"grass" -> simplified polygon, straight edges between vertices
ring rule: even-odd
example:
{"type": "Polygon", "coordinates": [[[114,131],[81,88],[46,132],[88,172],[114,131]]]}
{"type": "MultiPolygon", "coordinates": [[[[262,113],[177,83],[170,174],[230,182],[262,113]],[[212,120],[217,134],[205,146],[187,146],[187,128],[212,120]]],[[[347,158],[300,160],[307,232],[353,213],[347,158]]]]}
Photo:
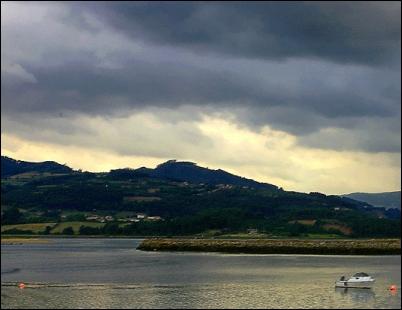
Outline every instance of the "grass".
{"type": "Polygon", "coordinates": [[[341,232],[346,235],[350,235],[353,232],[351,228],[345,225],[333,224],[324,224],[322,227],[327,230],[328,230],[332,229],[337,230],[341,232]]]}
{"type": "Polygon", "coordinates": [[[311,233],[313,234],[307,234],[308,239],[309,238],[318,239],[340,239],[345,238],[345,237],[335,234],[315,234],[311,233]]]}
{"type": "Polygon", "coordinates": [[[120,211],[116,213],[115,212],[115,217],[118,218],[131,217],[135,215],[136,213],[137,212],[129,211],[120,211]]]}
{"type": "Polygon", "coordinates": [[[53,227],[58,223],[34,223],[32,224],[26,224],[6,225],[2,225],[1,228],[1,232],[3,232],[7,230],[14,229],[22,230],[27,231],[31,231],[34,233],[40,233],[45,231],[46,226],[50,226],[53,227]]]}
{"type": "MultiPolygon", "coordinates": [[[[63,230],[68,227],[72,227],[75,234],[79,234],[79,228],[82,226],[87,226],[97,228],[104,227],[105,223],[85,221],[68,221],[70,222],[50,223],[40,223],[26,224],[4,225],[1,226],[1,231],[2,233],[8,230],[17,229],[23,231],[32,231],[32,235],[43,233],[45,230],[46,226],[52,227],[50,234],[62,234],[63,230]]],[[[123,227],[132,224],[130,223],[118,223],[119,227],[123,227]]]]}
{"type": "Polygon", "coordinates": [[[289,221],[289,223],[293,224],[297,222],[297,223],[310,226],[314,225],[316,222],[316,220],[292,220],[294,221],[289,221]]]}
{"type": "Polygon", "coordinates": [[[125,196],[124,198],[123,196],[123,201],[126,202],[144,202],[157,201],[162,199],[160,197],[152,196],[125,196]]]}
{"type": "Polygon", "coordinates": [[[55,234],[56,233],[61,234],[64,229],[68,227],[72,227],[74,233],[78,234],[80,226],[86,226],[98,228],[102,227],[106,224],[102,223],[96,222],[77,222],[73,221],[75,222],[62,222],[57,224],[50,232],[51,234],[55,234]]]}
{"type": "Polygon", "coordinates": [[[226,238],[231,239],[229,238],[247,239],[262,239],[270,237],[270,235],[262,233],[238,233],[234,234],[225,234],[217,236],[217,238],[226,238]]]}

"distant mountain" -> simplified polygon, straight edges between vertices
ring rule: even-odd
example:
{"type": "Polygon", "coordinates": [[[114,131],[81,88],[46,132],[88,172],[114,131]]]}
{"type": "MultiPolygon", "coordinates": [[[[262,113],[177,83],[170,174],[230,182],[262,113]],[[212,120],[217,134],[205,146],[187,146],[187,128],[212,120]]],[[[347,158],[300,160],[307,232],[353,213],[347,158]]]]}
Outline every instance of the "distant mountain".
{"type": "Polygon", "coordinates": [[[149,176],[161,179],[165,179],[182,181],[186,181],[190,183],[203,183],[213,185],[223,184],[230,185],[250,187],[260,189],[278,189],[278,187],[274,185],[266,183],[261,183],[253,180],[238,176],[232,174],[220,169],[214,170],[198,166],[193,162],[170,160],[159,165],[154,169],[141,168],[136,170],[139,172],[148,174],[149,176]]]}
{"type": "Polygon", "coordinates": [[[401,191],[394,191],[396,192],[373,193],[354,193],[342,195],[341,196],[368,203],[376,207],[383,207],[388,209],[391,208],[396,208],[401,209],[401,191]]]}
{"type": "Polygon", "coordinates": [[[19,174],[24,173],[30,172],[43,173],[47,172],[50,173],[69,173],[73,171],[70,167],[63,165],[53,161],[37,162],[39,163],[33,162],[29,162],[17,160],[4,156],[1,156],[1,178],[8,177],[19,174]]]}

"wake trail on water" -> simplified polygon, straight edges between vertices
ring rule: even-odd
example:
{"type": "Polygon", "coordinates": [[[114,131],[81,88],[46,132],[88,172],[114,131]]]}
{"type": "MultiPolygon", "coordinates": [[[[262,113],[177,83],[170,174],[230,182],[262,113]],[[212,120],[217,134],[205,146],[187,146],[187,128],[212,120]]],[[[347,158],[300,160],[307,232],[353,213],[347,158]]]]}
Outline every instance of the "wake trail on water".
{"type": "MultiPolygon", "coordinates": [[[[110,284],[94,283],[96,284],[88,283],[40,283],[34,282],[28,283],[24,282],[24,288],[32,289],[49,288],[62,288],[85,289],[137,289],[146,287],[151,288],[181,288],[185,286],[169,285],[145,285],[123,284],[110,284]]],[[[17,287],[22,282],[2,282],[1,285],[3,287],[17,287]]]]}

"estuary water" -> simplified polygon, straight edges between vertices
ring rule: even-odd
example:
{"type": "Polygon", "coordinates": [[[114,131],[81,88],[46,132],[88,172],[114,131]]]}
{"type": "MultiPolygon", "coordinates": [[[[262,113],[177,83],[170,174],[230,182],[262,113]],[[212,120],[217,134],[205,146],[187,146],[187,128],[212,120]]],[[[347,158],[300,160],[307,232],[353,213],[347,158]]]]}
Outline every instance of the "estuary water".
{"type": "Polygon", "coordinates": [[[329,256],[307,255],[249,255],[245,254],[141,252],[136,249],[141,240],[131,239],[50,239],[45,244],[1,245],[1,308],[161,308],[366,308],[392,308],[397,309],[401,307],[401,256],[329,256]],[[334,281],[343,275],[349,276],[357,272],[367,272],[377,280],[373,289],[335,289],[334,281]],[[395,293],[387,290],[391,284],[397,285],[398,289],[395,293]],[[22,289],[17,288],[20,282],[26,283],[26,288],[22,289]]]}

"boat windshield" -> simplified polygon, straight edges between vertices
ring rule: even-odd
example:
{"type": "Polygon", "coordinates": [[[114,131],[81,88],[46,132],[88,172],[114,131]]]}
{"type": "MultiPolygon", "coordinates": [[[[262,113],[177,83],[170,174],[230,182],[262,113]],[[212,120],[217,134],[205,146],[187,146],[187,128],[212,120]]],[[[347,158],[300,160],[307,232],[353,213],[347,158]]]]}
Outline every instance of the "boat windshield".
{"type": "Polygon", "coordinates": [[[365,273],[361,272],[359,273],[357,273],[353,276],[356,277],[369,277],[369,275],[365,273]]]}

